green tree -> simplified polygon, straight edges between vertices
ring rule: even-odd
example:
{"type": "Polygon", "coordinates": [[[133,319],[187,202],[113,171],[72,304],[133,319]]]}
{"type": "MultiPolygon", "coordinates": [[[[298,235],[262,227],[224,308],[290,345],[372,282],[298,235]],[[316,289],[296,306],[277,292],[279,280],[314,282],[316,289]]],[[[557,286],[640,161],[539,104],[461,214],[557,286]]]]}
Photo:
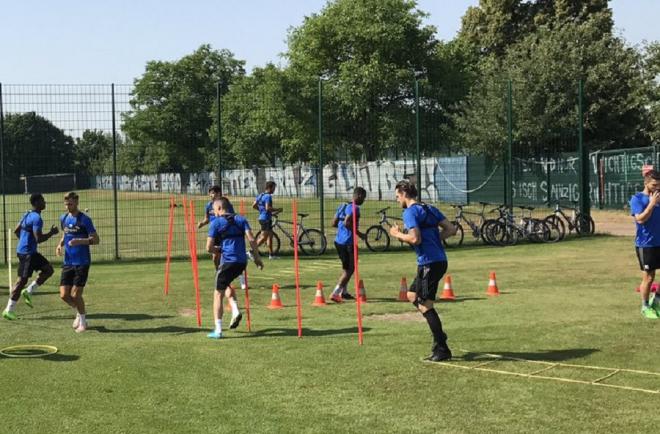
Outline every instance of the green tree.
{"type": "Polygon", "coordinates": [[[425,14],[417,9],[414,0],[337,0],[327,4],[321,12],[306,18],[301,26],[290,31],[288,39],[288,57],[292,76],[305,88],[301,93],[309,99],[303,103],[313,108],[319,76],[325,78],[323,107],[326,127],[325,134],[326,153],[350,153],[355,158],[375,159],[394,147],[410,147],[414,136],[411,132],[413,117],[412,108],[415,71],[429,79],[437,62],[435,28],[421,24],[425,14]]]}
{"type": "Polygon", "coordinates": [[[131,140],[131,152],[136,157],[134,171],[194,171],[212,168],[210,155],[215,153],[215,147],[211,142],[208,132],[213,120],[211,109],[216,98],[217,82],[225,91],[235,78],[244,74],[244,62],[236,59],[228,50],[214,50],[208,45],[203,45],[194,52],[174,62],[158,61],[148,61],[145,73],[135,81],[135,86],[130,102],[132,110],[123,117],[123,130],[131,140]]]}
{"type": "Polygon", "coordinates": [[[73,138],[65,134],[63,130],[54,125],[51,121],[33,112],[26,113],[10,113],[5,115],[4,122],[5,174],[10,189],[22,174],[27,176],[73,172],[74,168],[73,148],[74,144],[73,138]]]}
{"type": "Polygon", "coordinates": [[[645,59],[645,67],[646,77],[649,83],[649,115],[650,119],[649,126],[649,134],[655,144],[660,144],[660,42],[655,41],[645,47],[644,55],[645,59]]]}
{"type": "Polygon", "coordinates": [[[85,130],[80,138],[77,138],[74,147],[74,166],[77,173],[92,175],[101,175],[107,173],[105,166],[108,159],[112,157],[112,135],[109,133],[105,133],[101,130],[85,130]]]}

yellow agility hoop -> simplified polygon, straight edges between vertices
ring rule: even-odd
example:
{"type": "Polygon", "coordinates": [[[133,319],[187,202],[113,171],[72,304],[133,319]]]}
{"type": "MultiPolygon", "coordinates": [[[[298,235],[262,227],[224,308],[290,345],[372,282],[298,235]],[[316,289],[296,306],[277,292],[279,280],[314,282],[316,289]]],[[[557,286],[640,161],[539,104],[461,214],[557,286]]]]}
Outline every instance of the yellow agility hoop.
{"type": "Polygon", "coordinates": [[[58,348],[50,345],[16,345],[0,349],[0,355],[11,358],[30,358],[43,357],[54,354],[58,352],[58,348]]]}

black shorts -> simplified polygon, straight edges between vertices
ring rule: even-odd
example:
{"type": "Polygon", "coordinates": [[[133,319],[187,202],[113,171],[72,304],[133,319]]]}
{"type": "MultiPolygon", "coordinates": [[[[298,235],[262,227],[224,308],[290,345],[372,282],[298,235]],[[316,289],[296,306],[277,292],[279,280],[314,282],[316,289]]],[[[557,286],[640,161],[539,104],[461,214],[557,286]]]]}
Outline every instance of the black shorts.
{"type": "Polygon", "coordinates": [[[259,221],[261,228],[262,231],[272,231],[272,220],[259,220],[259,221]]]}
{"type": "Polygon", "coordinates": [[[439,283],[445,273],[446,273],[448,265],[447,261],[441,261],[425,265],[418,266],[417,275],[409,289],[410,292],[415,292],[417,295],[417,301],[422,302],[429,300],[433,301],[435,299],[439,283]]]}
{"type": "Polygon", "coordinates": [[[87,281],[90,265],[81,265],[77,266],[71,265],[63,265],[62,269],[60,282],[60,286],[69,286],[84,287],[87,281]]]}
{"type": "Polygon", "coordinates": [[[49,261],[39,253],[37,252],[31,254],[17,254],[18,260],[19,258],[18,275],[19,277],[27,279],[33,274],[34,270],[42,270],[50,265],[49,261]]]}
{"type": "Polygon", "coordinates": [[[635,248],[641,271],[650,271],[655,270],[660,268],[660,247],[637,247],[635,248]]]}
{"type": "Polygon", "coordinates": [[[349,244],[345,245],[336,243],[335,241],[335,245],[337,252],[342,264],[342,269],[352,274],[354,270],[354,256],[353,245],[349,244]]]}
{"type": "Polygon", "coordinates": [[[246,269],[247,263],[223,263],[220,267],[216,274],[216,290],[223,290],[227,288],[231,283],[233,281],[242,274],[245,269],[246,269]]]}

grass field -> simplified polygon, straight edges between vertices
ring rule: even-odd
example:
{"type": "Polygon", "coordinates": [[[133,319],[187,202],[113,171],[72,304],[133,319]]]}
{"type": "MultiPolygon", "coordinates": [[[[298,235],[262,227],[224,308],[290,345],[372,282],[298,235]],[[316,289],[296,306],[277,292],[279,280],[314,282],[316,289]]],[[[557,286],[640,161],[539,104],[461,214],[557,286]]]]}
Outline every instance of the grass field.
{"type": "MultiPolygon", "coordinates": [[[[201,271],[204,328],[196,328],[190,266],[186,261],[174,262],[170,296],[162,296],[164,265],[159,261],[94,264],[87,291],[90,331],[77,336],[70,327],[72,312],[58,299],[55,278],[39,290],[33,310],[20,303],[17,322],[0,322],[0,347],[19,344],[48,344],[60,348],[58,354],[40,359],[0,358],[4,433],[56,433],[374,432],[657,432],[660,394],[454,368],[420,361],[430,350],[431,338],[426,325],[408,303],[395,302],[401,276],[411,279],[415,269],[412,251],[361,256],[361,271],[370,301],[364,307],[364,346],[357,346],[355,303],[312,308],[316,280],[326,282],[326,298],[340,268],[334,256],[301,260],[304,338],[297,338],[292,259],[267,262],[265,271],[250,270],[253,333],[246,332],[245,319],[237,331],[227,331],[222,341],[209,341],[205,336],[212,323],[210,308],[212,277],[210,261],[204,258],[201,271]],[[271,284],[280,283],[285,310],[268,311],[271,284]]],[[[458,301],[441,303],[438,307],[455,353],[471,352],[451,363],[475,367],[483,352],[511,357],[596,367],[622,368],[658,372],[658,322],[641,318],[637,293],[638,275],[630,238],[600,236],[549,245],[524,245],[499,249],[476,247],[450,251],[450,271],[458,301]],[[485,297],[490,270],[496,270],[501,297],[485,297]]],[[[602,383],[660,390],[660,376],[621,372],[602,383]]],[[[589,382],[604,375],[594,368],[556,367],[542,375],[589,382]]],[[[503,360],[486,366],[508,372],[527,373],[540,368],[528,362],[503,360]]]]}

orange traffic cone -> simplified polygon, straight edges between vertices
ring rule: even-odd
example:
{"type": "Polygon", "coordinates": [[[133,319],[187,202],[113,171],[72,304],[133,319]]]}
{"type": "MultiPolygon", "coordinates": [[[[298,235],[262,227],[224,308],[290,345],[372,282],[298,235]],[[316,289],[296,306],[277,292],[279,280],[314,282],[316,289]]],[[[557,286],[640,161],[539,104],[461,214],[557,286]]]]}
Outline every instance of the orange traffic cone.
{"type": "Polygon", "coordinates": [[[284,307],[281,301],[279,294],[279,285],[275,284],[273,284],[272,288],[272,292],[271,301],[268,307],[266,308],[273,309],[281,309],[284,307]]]}
{"type": "Polygon", "coordinates": [[[315,298],[314,302],[311,304],[314,306],[326,306],[326,304],[323,293],[323,283],[320,281],[318,281],[317,284],[315,298]]]}
{"type": "Polygon", "coordinates": [[[362,303],[367,303],[366,288],[365,290],[364,284],[362,279],[359,280],[358,289],[358,298],[361,304],[362,303]]]}
{"type": "Polygon", "coordinates": [[[408,291],[406,277],[402,277],[401,280],[399,293],[397,301],[407,302],[408,301],[407,294],[408,291]]]}
{"type": "Polygon", "coordinates": [[[445,279],[445,282],[443,291],[441,296],[440,299],[445,300],[455,300],[456,298],[451,285],[452,281],[451,276],[447,275],[445,279]]]}
{"type": "Polygon", "coordinates": [[[487,295],[490,296],[498,296],[500,293],[497,286],[495,272],[490,272],[488,288],[487,289],[487,295]]]}

